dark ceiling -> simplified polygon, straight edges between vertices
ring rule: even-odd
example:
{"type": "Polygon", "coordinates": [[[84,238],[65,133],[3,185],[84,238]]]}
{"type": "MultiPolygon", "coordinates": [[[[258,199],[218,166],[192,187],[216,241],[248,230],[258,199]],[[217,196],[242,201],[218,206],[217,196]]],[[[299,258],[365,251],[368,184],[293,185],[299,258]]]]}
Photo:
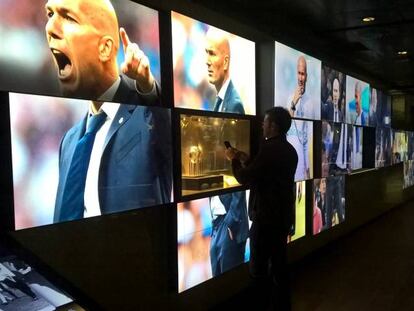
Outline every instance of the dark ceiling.
{"type": "Polygon", "coordinates": [[[377,87],[389,90],[392,94],[405,93],[414,93],[414,1],[404,0],[271,0],[264,1],[237,0],[192,0],[195,2],[273,36],[277,40],[308,53],[347,73],[368,81],[377,87]],[[363,17],[374,16],[376,21],[368,23],[361,22],[363,17]],[[408,55],[398,55],[398,51],[408,50],[408,55]]]}

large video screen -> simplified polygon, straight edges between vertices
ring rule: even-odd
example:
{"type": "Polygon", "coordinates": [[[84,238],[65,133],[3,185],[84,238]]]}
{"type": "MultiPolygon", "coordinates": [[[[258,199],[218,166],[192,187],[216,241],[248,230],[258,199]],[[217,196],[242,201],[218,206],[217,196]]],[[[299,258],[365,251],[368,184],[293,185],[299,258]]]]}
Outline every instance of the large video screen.
{"type": "Polygon", "coordinates": [[[375,161],[375,168],[383,167],[391,165],[392,157],[392,132],[391,128],[376,127],[376,138],[375,161]]]}
{"type": "Polygon", "coordinates": [[[342,73],[323,64],[322,63],[321,78],[321,119],[324,120],[338,122],[345,122],[346,89],[346,75],[342,73]]]}
{"type": "Polygon", "coordinates": [[[250,121],[245,119],[225,118],[182,114],[180,117],[181,139],[181,157],[182,179],[182,196],[238,186],[239,184],[233,175],[230,161],[225,156],[225,141],[230,142],[231,146],[250,155],[250,121]]]}
{"type": "Polygon", "coordinates": [[[392,133],[393,133],[392,148],[392,164],[395,164],[400,163],[407,160],[408,156],[408,144],[406,132],[402,131],[393,130],[392,133]]]}
{"type": "Polygon", "coordinates": [[[79,1],[33,0],[19,0],[18,2],[0,1],[0,27],[2,35],[2,47],[0,51],[0,90],[28,93],[139,104],[153,104],[159,102],[160,85],[160,62],[158,12],[131,1],[105,1],[83,0],[79,1]]]}
{"type": "Polygon", "coordinates": [[[287,140],[295,149],[297,153],[298,157],[298,163],[297,168],[295,174],[295,181],[299,181],[313,178],[313,121],[306,121],[302,120],[292,119],[292,124],[286,136],[287,140]]]}
{"type": "Polygon", "coordinates": [[[174,86],[174,96],[175,106],[179,107],[223,112],[256,115],[255,89],[255,43],[215,27],[190,18],[172,11],[172,34],[173,56],[174,86]]]}
{"type": "Polygon", "coordinates": [[[242,191],[181,203],[177,205],[178,270],[179,286],[179,293],[213,277],[217,276],[249,260],[250,253],[247,242],[250,225],[247,214],[247,197],[249,192],[242,191]]]}
{"type": "Polygon", "coordinates": [[[363,168],[363,127],[357,126],[353,126],[352,133],[352,141],[351,162],[351,166],[352,170],[355,170],[363,168]]]}
{"type": "Polygon", "coordinates": [[[295,203],[295,234],[289,237],[289,242],[292,242],[300,238],[305,236],[306,232],[306,181],[302,181],[295,183],[296,192],[295,203]]]}
{"type": "Polygon", "coordinates": [[[44,96],[10,93],[10,110],[15,216],[15,228],[19,229],[77,219],[170,202],[172,190],[172,154],[170,109],[157,107],[128,105],[106,102],[99,108],[100,114],[92,115],[94,109],[98,110],[95,102],[44,96]]]}
{"type": "Polygon", "coordinates": [[[333,176],[327,178],[317,179],[313,180],[313,234],[315,235],[338,224],[342,223],[345,219],[345,175],[333,176]]]}
{"type": "Polygon", "coordinates": [[[280,43],[275,42],[275,106],[281,106],[288,109],[292,117],[319,120],[321,115],[321,61],[314,58],[280,43]]]}
{"type": "Polygon", "coordinates": [[[391,123],[391,100],[389,96],[388,96],[382,91],[375,88],[371,88],[370,102],[369,121],[369,126],[382,127],[390,127],[391,123]]]}
{"type": "Polygon", "coordinates": [[[357,125],[361,125],[365,126],[369,125],[370,97],[370,89],[369,84],[360,80],[354,78],[350,76],[346,76],[346,123],[357,125]]]}
{"type": "Polygon", "coordinates": [[[351,160],[351,155],[353,151],[353,129],[352,125],[342,123],[338,123],[323,121],[322,124],[322,149],[321,153],[322,157],[322,177],[326,177],[333,175],[345,174],[350,173],[352,169],[351,160]]]}
{"type": "Polygon", "coordinates": [[[53,310],[84,310],[74,303],[72,298],[52,284],[40,274],[35,269],[19,258],[0,247],[0,310],[9,311],[32,310],[36,311],[53,310]]]}

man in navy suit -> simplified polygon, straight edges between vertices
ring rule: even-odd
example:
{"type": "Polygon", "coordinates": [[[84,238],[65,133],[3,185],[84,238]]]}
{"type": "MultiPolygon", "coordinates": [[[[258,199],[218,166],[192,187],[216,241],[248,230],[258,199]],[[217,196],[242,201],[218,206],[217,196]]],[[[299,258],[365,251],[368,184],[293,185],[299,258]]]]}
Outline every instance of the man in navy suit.
{"type": "Polygon", "coordinates": [[[48,21],[46,27],[47,38],[54,58],[63,95],[92,99],[87,116],[65,134],[60,146],[59,167],[59,182],[55,205],[54,222],[70,220],[123,210],[170,202],[172,183],[170,117],[168,110],[152,106],[159,103],[159,88],[150,70],[148,59],[135,43],[131,43],[124,29],[119,30],[117,16],[109,0],[49,0],[46,6],[48,21]],[[116,58],[120,43],[119,34],[125,51],[125,61],[120,68],[124,75],[120,77],[116,58]],[[138,104],[152,105],[149,107],[135,106],[138,104]]]}
{"type": "Polygon", "coordinates": [[[367,125],[367,122],[365,114],[362,108],[362,101],[361,92],[362,92],[361,88],[361,84],[358,80],[355,85],[355,105],[356,117],[354,121],[354,124],[357,125],[367,125]]]}
{"type": "Polygon", "coordinates": [[[334,78],[333,82],[332,83],[332,100],[328,99],[324,105],[323,106],[322,112],[323,116],[322,118],[330,121],[339,122],[343,122],[343,118],[342,113],[340,109],[339,103],[340,97],[340,84],[338,78],[334,78]]]}
{"type": "MultiPolygon", "coordinates": [[[[213,219],[213,226],[212,237],[210,245],[210,256],[213,276],[216,276],[244,262],[245,245],[248,235],[248,223],[245,191],[216,196],[210,199],[210,206],[213,219]]],[[[230,57],[230,45],[227,37],[227,33],[214,28],[210,28],[206,36],[206,45],[208,80],[215,88],[217,92],[217,98],[213,111],[245,114],[242,102],[239,95],[234,87],[229,75],[230,57]]]]}
{"type": "MultiPolygon", "coordinates": [[[[66,133],[61,143],[59,161],[59,181],[55,205],[54,222],[64,221],[165,203],[170,202],[172,186],[171,138],[170,131],[170,119],[169,110],[162,108],[119,104],[106,102],[100,106],[99,110],[106,114],[106,119],[96,135],[86,176],[84,192],[84,213],[80,217],[67,210],[67,205],[64,201],[64,193],[71,165],[78,142],[85,133],[90,116],[86,117],[66,133]]],[[[94,107],[99,103],[95,103],[90,107],[94,107]]]]}
{"type": "Polygon", "coordinates": [[[131,104],[137,104],[141,103],[150,105],[158,103],[160,90],[150,70],[149,60],[137,44],[131,42],[124,28],[119,28],[116,12],[109,0],[48,0],[46,7],[48,21],[45,28],[48,42],[57,71],[57,75],[63,96],[78,97],[92,100],[107,101],[113,101],[131,104]],[[120,45],[119,37],[121,37],[125,55],[125,62],[118,69],[117,56],[120,45]],[[120,68],[124,76],[119,75],[120,68]]]}

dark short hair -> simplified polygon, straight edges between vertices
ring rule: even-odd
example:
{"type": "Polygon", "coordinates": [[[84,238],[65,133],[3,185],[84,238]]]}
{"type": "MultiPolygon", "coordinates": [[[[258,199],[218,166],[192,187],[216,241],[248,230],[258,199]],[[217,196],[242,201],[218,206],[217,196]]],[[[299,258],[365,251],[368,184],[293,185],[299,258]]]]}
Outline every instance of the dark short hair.
{"type": "Polygon", "coordinates": [[[291,126],[292,121],[291,117],[289,113],[286,108],[280,107],[274,107],[268,110],[267,110],[265,114],[267,115],[269,120],[271,123],[275,123],[279,128],[280,133],[282,134],[286,134],[290,128],[291,126]]]}

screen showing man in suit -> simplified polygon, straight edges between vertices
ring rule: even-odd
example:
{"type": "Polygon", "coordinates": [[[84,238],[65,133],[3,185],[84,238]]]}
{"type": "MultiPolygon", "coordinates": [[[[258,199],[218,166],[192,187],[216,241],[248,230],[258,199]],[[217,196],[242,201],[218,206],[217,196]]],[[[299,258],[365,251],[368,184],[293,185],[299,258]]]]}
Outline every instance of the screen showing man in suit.
{"type": "Polygon", "coordinates": [[[345,96],[346,76],[342,73],[330,68],[326,65],[322,65],[321,76],[321,119],[330,121],[339,122],[344,122],[345,108],[345,96]]]}
{"type": "Polygon", "coordinates": [[[376,138],[375,161],[375,168],[383,167],[391,165],[392,155],[392,133],[391,128],[381,127],[376,127],[376,138]]]}
{"type": "Polygon", "coordinates": [[[253,42],[172,11],[173,64],[174,74],[174,94],[175,106],[186,108],[255,115],[256,111],[255,104],[255,46],[253,42]]]}
{"type": "Polygon", "coordinates": [[[355,170],[363,168],[363,127],[359,126],[353,126],[352,129],[352,143],[351,162],[351,166],[352,170],[355,170]]]}
{"type": "Polygon", "coordinates": [[[292,144],[295,149],[298,156],[298,161],[297,168],[295,174],[295,181],[299,181],[313,178],[313,121],[306,121],[302,120],[292,119],[292,124],[286,136],[288,142],[292,144]]]}
{"type": "Polygon", "coordinates": [[[307,119],[320,120],[321,112],[320,104],[321,94],[321,62],[313,57],[309,56],[280,43],[275,42],[275,106],[279,106],[287,108],[293,118],[303,118],[307,119]]]}
{"type": "Polygon", "coordinates": [[[0,89],[29,93],[81,98],[89,100],[102,100],[149,105],[159,103],[160,87],[158,82],[160,78],[159,34],[158,29],[158,12],[131,1],[88,0],[22,0],[16,5],[6,1],[0,2],[0,29],[8,29],[2,38],[5,49],[0,52],[0,89]],[[26,53],[16,53],[17,49],[26,53]]]}
{"type": "Polygon", "coordinates": [[[378,89],[372,87],[371,90],[370,102],[370,106],[369,125],[379,127],[390,127],[391,119],[390,115],[391,111],[391,102],[390,97],[386,95],[386,93],[378,89]]]}
{"type": "Polygon", "coordinates": [[[404,176],[403,189],[405,189],[414,185],[414,161],[412,160],[406,160],[408,161],[404,161],[403,172],[404,170],[404,176]]]}
{"type": "Polygon", "coordinates": [[[338,224],[342,223],[345,219],[345,175],[333,176],[327,178],[317,179],[313,180],[313,234],[315,235],[338,224]]]}
{"type": "Polygon", "coordinates": [[[106,102],[101,105],[98,116],[102,118],[97,126],[92,110],[96,108],[90,101],[11,93],[10,98],[10,107],[15,215],[15,228],[20,229],[70,220],[161,204],[170,202],[172,189],[172,162],[170,114],[169,109],[159,107],[130,105],[106,102]]]}
{"type": "Polygon", "coordinates": [[[393,136],[392,143],[392,164],[396,164],[407,160],[408,156],[408,141],[406,132],[402,131],[400,131],[392,130],[392,138],[393,136]]]}
{"type": "Polygon", "coordinates": [[[346,174],[351,172],[352,168],[351,166],[352,142],[353,134],[352,125],[341,123],[323,121],[322,124],[322,177],[327,177],[331,175],[346,174]]]}
{"type": "Polygon", "coordinates": [[[247,215],[246,199],[247,199],[250,191],[242,191],[229,194],[234,195],[238,198],[242,198],[243,202],[239,201],[238,205],[244,207],[244,209],[238,209],[229,205],[229,201],[224,203],[224,207],[228,211],[222,219],[218,218],[211,209],[211,198],[206,198],[177,204],[177,229],[178,265],[179,293],[190,288],[237,266],[249,260],[250,252],[248,243],[246,243],[249,227],[247,215]],[[215,274],[214,272],[221,260],[224,260],[226,269],[215,274]],[[233,235],[231,240],[226,228],[231,228],[233,235]],[[240,248],[242,249],[242,257],[239,256],[240,248]],[[225,222],[227,225],[223,227],[221,223],[225,222]],[[217,236],[222,236],[218,240],[217,236]],[[218,260],[222,256],[226,257],[218,260]]]}
{"type": "Polygon", "coordinates": [[[346,76],[346,103],[347,101],[346,110],[346,123],[356,125],[360,125],[367,126],[369,121],[370,101],[370,89],[369,84],[360,80],[354,78],[350,76],[346,76]]]}

